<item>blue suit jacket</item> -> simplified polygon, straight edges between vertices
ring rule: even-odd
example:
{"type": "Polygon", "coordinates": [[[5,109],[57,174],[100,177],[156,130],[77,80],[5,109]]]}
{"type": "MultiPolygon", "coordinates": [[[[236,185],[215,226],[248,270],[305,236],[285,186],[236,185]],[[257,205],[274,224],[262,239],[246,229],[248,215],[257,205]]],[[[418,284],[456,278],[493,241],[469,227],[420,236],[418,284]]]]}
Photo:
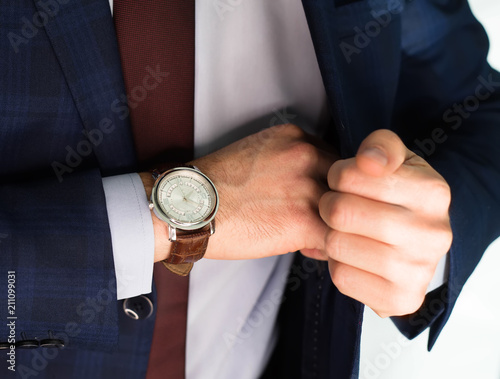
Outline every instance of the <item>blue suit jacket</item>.
{"type": "MultiPolygon", "coordinates": [[[[101,176],[134,171],[136,162],[129,122],[123,109],[124,88],[115,34],[107,0],[19,0],[14,3],[0,2],[0,265],[4,273],[0,283],[0,294],[7,294],[7,271],[16,271],[16,337],[25,332],[28,338],[46,339],[49,330],[65,340],[68,348],[16,351],[18,377],[55,378],[143,378],[146,369],[154,319],[137,322],[127,319],[116,301],[111,243],[101,176]]],[[[422,309],[410,317],[394,319],[397,326],[411,338],[430,325],[430,348],[448,318],[461,289],[489,243],[498,236],[500,162],[496,145],[500,139],[500,76],[486,64],[488,42],[482,27],[477,23],[464,0],[303,0],[334,122],[328,133],[345,158],[353,155],[363,138],[375,129],[390,128],[399,134],[407,145],[419,151],[443,175],[452,188],[451,220],[454,233],[448,283],[428,296],[422,309]]],[[[322,265],[311,271],[311,262],[298,257],[291,279],[280,317],[281,339],[266,376],[273,378],[357,378],[362,317],[362,305],[336,291],[322,265]]],[[[0,324],[0,342],[8,338],[10,330],[3,320],[0,324]]],[[[0,295],[0,308],[7,318],[7,295],[0,295]]],[[[8,372],[2,359],[2,375],[8,372]]]]}

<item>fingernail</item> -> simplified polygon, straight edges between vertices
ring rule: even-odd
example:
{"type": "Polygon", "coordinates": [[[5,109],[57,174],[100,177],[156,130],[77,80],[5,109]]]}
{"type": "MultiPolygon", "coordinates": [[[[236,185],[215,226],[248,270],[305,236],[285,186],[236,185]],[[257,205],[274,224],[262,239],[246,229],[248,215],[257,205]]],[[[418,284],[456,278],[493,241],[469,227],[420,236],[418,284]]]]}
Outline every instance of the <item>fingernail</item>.
{"type": "Polygon", "coordinates": [[[379,163],[380,165],[385,166],[387,165],[388,161],[386,154],[380,149],[376,147],[368,147],[361,152],[361,154],[379,163]]]}

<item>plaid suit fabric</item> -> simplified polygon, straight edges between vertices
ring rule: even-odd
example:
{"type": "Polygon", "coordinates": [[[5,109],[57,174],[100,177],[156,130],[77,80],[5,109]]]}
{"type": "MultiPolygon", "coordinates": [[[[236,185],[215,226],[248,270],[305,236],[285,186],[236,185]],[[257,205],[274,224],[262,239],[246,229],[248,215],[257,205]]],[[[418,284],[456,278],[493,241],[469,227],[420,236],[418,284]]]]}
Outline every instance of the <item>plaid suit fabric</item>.
{"type": "MultiPolygon", "coordinates": [[[[18,366],[18,377],[34,377],[43,379],[56,378],[73,378],[77,379],[100,378],[106,379],[115,377],[122,379],[136,379],[145,377],[154,327],[155,313],[148,319],[139,321],[133,320],[124,314],[121,301],[117,303],[118,313],[119,341],[114,350],[107,352],[97,350],[68,348],[59,350],[51,349],[44,351],[40,349],[28,350],[18,350],[17,354],[18,366]]],[[[154,295],[150,297],[155,301],[154,295]]]]}
{"type": "Polygon", "coordinates": [[[60,5],[57,14],[47,17],[43,27],[37,27],[34,23],[43,9],[38,1],[24,0],[15,6],[5,3],[1,4],[2,34],[1,43],[3,74],[0,78],[0,100],[2,116],[0,139],[5,142],[2,148],[2,174],[32,171],[52,173],[51,164],[55,161],[64,163],[68,154],[66,147],[76,150],[80,142],[97,129],[112,129],[100,142],[93,145],[93,152],[85,161],[90,166],[99,167],[104,175],[130,169],[135,162],[135,156],[128,119],[117,108],[122,107],[125,94],[114,30],[108,4],[103,1],[71,1],[60,5]],[[13,35],[17,35],[23,41],[16,44],[13,35]],[[30,27],[25,25],[33,25],[32,37],[28,39],[30,27]]]}
{"type": "MultiPolygon", "coordinates": [[[[63,357],[74,349],[90,349],[108,351],[116,347],[119,340],[119,325],[111,241],[101,176],[131,170],[135,163],[135,155],[127,119],[111,109],[124,92],[112,21],[107,1],[57,2],[50,15],[45,6],[53,2],[20,1],[15,4],[0,2],[0,67],[0,228],[3,237],[0,246],[0,268],[16,272],[16,338],[21,341],[21,331],[29,338],[48,339],[48,330],[65,340],[67,347],[54,362],[72,361],[63,357]],[[54,173],[54,161],[68,169],[58,176],[54,173]]],[[[48,375],[31,355],[35,352],[47,354],[44,350],[22,351],[18,349],[18,365],[48,375]]],[[[5,341],[8,334],[6,323],[1,323],[0,340],[5,341]]],[[[2,296],[0,303],[3,311],[7,309],[7,298],[2,296]]],[[[2,280],[0,286],[2,292],[7,293],[7,282],[2,280]]],[[[2,373],[8,373],[2,360],[2,373]]]]}

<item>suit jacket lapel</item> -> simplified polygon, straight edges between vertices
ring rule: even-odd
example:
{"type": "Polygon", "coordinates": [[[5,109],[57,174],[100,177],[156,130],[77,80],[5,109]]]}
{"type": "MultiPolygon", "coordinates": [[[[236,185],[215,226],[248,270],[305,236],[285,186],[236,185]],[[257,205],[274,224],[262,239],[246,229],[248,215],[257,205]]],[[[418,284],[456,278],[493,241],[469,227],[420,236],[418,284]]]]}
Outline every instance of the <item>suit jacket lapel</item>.
{"type": "Polygon", "coordinates": [[[395,97],[399,75],[401,36],[401,25],[400,14],[403,8],[404,0],[302,0],[305,10],[328,97],[342,148],[341,155],[345,157],[353,156],[362,140],[371,131],[382,128],[390,128],[392,119],[392,106],[395,97]]]}
{"type": "Polygon", "coordinates": [[[120,60],[112,18],[107,0],[59,0],[60,4],[54,1],[51,8],[39,1],[33,0],[40,13],[48,14],[48,20],[45,24],[45,29],[65,76],[76,106],[100,166],[105,174],[112,174],[131,169],[135,164],[135,155],[128,117],[128,111],[124,103],[125,90],[122,77],[120,60]]]}

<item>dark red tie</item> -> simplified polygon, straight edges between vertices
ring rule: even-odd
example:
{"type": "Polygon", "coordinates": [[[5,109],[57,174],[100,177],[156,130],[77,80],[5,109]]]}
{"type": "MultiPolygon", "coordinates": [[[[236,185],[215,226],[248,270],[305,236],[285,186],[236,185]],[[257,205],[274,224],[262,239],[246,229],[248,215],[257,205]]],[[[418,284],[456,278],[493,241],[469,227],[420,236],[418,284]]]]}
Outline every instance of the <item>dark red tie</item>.
{"type": "Polygon", "coordinates": [[[139,161],[143,163],[166,161],[182,162],[192,159],[194,112],[194,64],[195,0],[154,0],[148,1],[126,0],[114,0],[114,16],[119,45],[123,71],[131,113],[131,120],[139,161]]]}
{"type": "MultiPolygon", "coordinates": [[[[128,0],[114,0],[114,17],[130,111],[131,122],[139,161],[143,167],[151,169],[162,163],[175,162],[185,162],[192,159],[194,132],[194,60],[195,0],[156,0],[150,1],[128,0]]],[[[157,293],[157,310],[154,333],[148,365],[147,379],[181,379],[185,377],[185,352],[188,286],[188,277],[180,277],[167,270],[160,262],[154,266],[154,276],[157,293]]]]}

